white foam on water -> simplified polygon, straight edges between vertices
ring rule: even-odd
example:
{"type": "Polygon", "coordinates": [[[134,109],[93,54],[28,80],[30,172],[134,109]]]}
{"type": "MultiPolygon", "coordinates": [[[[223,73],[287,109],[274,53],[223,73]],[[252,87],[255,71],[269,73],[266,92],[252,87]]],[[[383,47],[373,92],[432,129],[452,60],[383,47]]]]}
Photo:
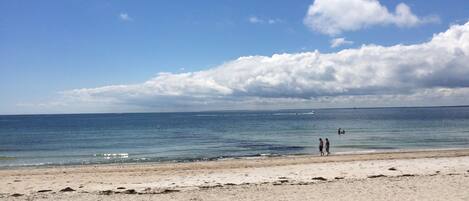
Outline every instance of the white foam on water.
{"type": "Polygon", "coordinates": [[[128,158],[129,156],[129,154],[127,153],[101,153],[97,154],[94,154],[95,157],[102,157],[106,159],[121,158],[128,158]]]}
{"type": "Polygon", "coordinates": [[[272,115],[276,116],[287,115],[293,115],[291,116],[298,115],[313,115],[316,113],[312,112],[287,112],[285,113],[273,113],[272,115]]]}

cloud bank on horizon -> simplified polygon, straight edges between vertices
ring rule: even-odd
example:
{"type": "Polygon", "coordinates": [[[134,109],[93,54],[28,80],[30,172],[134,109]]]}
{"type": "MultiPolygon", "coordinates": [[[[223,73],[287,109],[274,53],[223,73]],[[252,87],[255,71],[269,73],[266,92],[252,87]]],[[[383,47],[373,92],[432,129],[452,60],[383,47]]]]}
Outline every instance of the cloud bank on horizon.
{"type": "Polygon", "coordinates": [[[305,25],[315,31],[332,36],[340,34],[347,31],[354,31],[368,27],[379,25],[394,25],[400,27],[413,27],[421,24],[439,22],[439,18],[436,16],[431,16],[419,17],[412,12],[409,6],[404,3],[399,3],[396,7],[394,12],[389,12],[385,6],[381,5],[378,0],[315,0],[313,4],[309,7],[308,11],[303,21],[305,25]]]}
{"type": "MultiPolygon", "coordinates": [[[[128,85],[115,85],[92,88],[76,89],[64,92],[59,104],[65,106],[69,105],[100,108],[104,106],[116,108],[138,108],[159,111],[172,111],[206,109],[248,109],[247,105],[286,107],[294,107],[299,105],[316,106],[345,106],[352,103],[360,103],[367,106],[376,105],[383,106],[397,104],[401,105],[410,104],[427,105],[465,100],[469,99],[469,21],[465,24],[451,26],[447,31],[433,35],[431,40],[420,44],[391,46],[365,45],[355,49],[348,49],[333,53],[321,53],[317,51],[289,54],[277,54],[270,56],[244,56],[207,70],[185,73],[162,73],[144,83],[128,85]]],[[[404,7],[397,10],[395,15],[410,15],[404,7]]],[[[335,33],[348,29],[334,28],[326,33],[335,33]]],[[[375,1],[365,1],[371,3],[375,1]]]]}

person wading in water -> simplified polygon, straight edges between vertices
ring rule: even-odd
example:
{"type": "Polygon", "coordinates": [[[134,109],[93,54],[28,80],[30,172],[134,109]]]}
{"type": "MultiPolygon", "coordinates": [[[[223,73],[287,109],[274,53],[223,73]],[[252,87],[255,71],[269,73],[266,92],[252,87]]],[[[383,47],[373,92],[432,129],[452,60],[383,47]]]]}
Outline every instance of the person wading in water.
{"type": "Polygon", "coordinates": [[[329,151],[330,143],[327,137],[325,140],[325,146],[326,154],[328,155],[331,153],[329,151]]]}
{"type": "Polygon", "coordinates": [[[320,155],[323,156],[324,156],[323,147],[324,144],[322,138],[319,138],[319,147],[320,155]]]}

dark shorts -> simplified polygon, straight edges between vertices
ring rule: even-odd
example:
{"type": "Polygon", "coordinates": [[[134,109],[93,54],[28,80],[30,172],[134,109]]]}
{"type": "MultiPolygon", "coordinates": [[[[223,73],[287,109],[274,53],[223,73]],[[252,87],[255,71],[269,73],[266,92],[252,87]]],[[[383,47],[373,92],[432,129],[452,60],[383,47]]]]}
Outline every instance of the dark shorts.
{"type": "Polygon", "coordinates": [[[321,145],[319,148],[320,153],[321,152],[323,151],[323,147],[321,145]]]}

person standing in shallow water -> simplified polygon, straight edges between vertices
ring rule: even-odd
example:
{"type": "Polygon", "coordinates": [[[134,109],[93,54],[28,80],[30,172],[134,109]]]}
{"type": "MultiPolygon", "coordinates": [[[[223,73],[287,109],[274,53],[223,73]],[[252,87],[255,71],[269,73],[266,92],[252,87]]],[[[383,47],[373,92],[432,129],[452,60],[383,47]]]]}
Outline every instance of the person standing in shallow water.
{"type": "Polygon", "coordinates": [[[329,151],[330,143],[327,137],[325,140],[325,146],[326,154],[328,155],[331,153],[329,151]]]}
{"type": "Polygon", "coordinates": [[[319,147],[320,155],[323,156],[324,155],[323,148],[324,143],[323,142],[322,138],[319,138],[319,147]]]}

